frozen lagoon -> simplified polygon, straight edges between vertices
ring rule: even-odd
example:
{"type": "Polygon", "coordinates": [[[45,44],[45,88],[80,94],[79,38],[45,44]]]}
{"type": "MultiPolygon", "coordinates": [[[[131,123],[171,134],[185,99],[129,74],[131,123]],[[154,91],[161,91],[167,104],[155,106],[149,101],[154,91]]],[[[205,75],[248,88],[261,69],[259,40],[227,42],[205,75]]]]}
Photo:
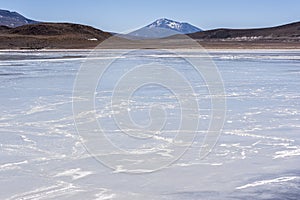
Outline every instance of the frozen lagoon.
{"type": "MultiPolygon", "coordinates": [[[[89,51],[0,51],[1,106],[0,127],[0,178],[0,199],[235,199],[299,199],[300,173],[299,169],[300,159],[300,100],[300,51],[258,50],[220,50],[209,52],[222,76],[226,92],[227,112],[224,128],[217,144],[210,155],[201,161],[197,156],[201,142],[201,135],[181,159],[164,169],[153,173],[133,175],[110,169],[97,162],[83,147],[75,128],[72,109],[72,96],[74,80],[79,69],[89,51]]],[[[96,99],[98,117],[108,121],[112,113],[106,111],[107,96],[111,93],[104,88],[98,88],[96,99]]],[[[199,101],[205,107],[199,117],[205,124],[209,114],[209,102],[204,88],[200,84],[198,88],[199,101]]],[[[150,98],[161,95],[159,88],[150,88],[137,96],[150,98]]],[[[116,74],[121,73],[123,67],[113,69],[105,84],[109,84],[116,74]]],[[[171,59],[166,55],[153,57],[158,62],[164,63],[171,59]]],[[[112,140],[122,145],[118,137],[112,136],[112,140]]],[[[102,59],[113,56],[108,51],[102,59]]],[[[179,70],[182,65],[178,62],[179,70]]],[[[191,83],[195,80],[191,77],[191,83]]]]}

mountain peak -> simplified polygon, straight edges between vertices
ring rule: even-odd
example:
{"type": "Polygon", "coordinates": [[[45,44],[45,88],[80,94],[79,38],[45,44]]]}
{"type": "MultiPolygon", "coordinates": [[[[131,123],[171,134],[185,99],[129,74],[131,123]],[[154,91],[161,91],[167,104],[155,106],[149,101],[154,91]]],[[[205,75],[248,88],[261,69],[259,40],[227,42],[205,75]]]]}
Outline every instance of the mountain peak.
{"type": "Polygon", "coordinates": [[[202,30],[188,23],[175,21],[170,19],[164,18],[160,18],[162,19],[158,19],[152,23],[146,26],[148,28],[163,28],[168,29],[179,32],[180,33],[185,34],[197,32],[201,31],[202,30]]]}
{"type": "Polygon", "coordinates": [[[38,22],[27,18],[16,12],[12,12],[7,10],[4,10],[0,9],[0,25],[2,25],[10,27],[16,27],[28,24],[31,24],[38,23],[38,22]]]}
{"type": "Polygon", "coordinates": [[[164,18],[162,18],[158,19],[152,23],[128,34],[126,36],[145,39],[154,38],[160,38],[167,37],[172,35],[181,34],[186,34],[198,32],[202,30],[188,23],[175,21],[170,19],[164,18]]]}

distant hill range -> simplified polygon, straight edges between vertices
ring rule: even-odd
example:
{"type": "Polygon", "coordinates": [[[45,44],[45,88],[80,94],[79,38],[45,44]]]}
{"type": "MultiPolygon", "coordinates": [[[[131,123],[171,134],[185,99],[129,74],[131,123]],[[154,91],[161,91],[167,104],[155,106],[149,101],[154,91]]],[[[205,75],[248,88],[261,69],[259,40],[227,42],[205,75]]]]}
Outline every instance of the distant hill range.
{"type": "Polygon", "coordinates": [[[266,28],[244,29],[218,29],[210,30],[188,34],[188,36],[196,40],[201,44],[206,47],[216,48],[225,46],[228,48],[252,48],[250,47],[259,48],[300,48],[300,22],[295,22],[288,24],[274,27],[266,28]]]}
{"type": "Polygon", "coordinates": [[[16,12],[12,12],[7,10],[4,10],[0,9],[0,25],[10,27],[16,27],[28,24],[35,24],[40,22],[36,21],[27,18],[16,12]]]}
{"type": "MultiPolygon", "coordinates": [[[[291,23],[285,25],[268,28],[250,29],[217,29],[204,31],[187,23],[183,23],[163,18],[156,21],[142,28],[132,32],[127,35],[129,40],[131,36],[140,39],[148,39],[166,37],[169,39],[179,39],[175,35],[186,34],[191,38],[198,41],[201,45],[207,48],[296,48],[300,49],[300,22],[291,23]]],[[[19,49],[66,48],[93,48],[106,39],[113,35],[117,37],[124,37],[124,35],[113,34],[88,26],[78,24],[64,23],[43,23],[28,19],[17,13],[4,10],[0,10],[0,49],[19,49]]]]}
{"type": "Polygon", "coordinates": [[[273,27],[269,28],[251,29],[217,29],[200,32],[189,34],[189,36],[195,39],[230,39],[228,38],[235,39],[245,40],[248,39],[257,39],[266,38],[264,39],[273,38],[296,38],[300,37],[300,22],[294,22],[296,23],[292,23],[280,26],[273,27]]]}

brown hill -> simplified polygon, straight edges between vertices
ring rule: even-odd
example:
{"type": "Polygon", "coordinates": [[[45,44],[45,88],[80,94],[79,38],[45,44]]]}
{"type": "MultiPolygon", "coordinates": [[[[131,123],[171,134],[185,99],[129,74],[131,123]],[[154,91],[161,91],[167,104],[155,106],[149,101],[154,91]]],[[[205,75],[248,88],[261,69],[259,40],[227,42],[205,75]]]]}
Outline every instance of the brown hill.
{"type": "Polygon", "coordinates": [[[92,48],[96,46],[101,42],[111,36],[111,34],[94,28],[89,26],[67,23],[40,23],[38,24],[33,24],[21,26],[15,28],[11,28],[2,26],[0,28],[0,48],[20,48],[29,49],[52,48],[92,48]]]}
{"type": "Polygon", "coordinates": [[[253,29],[217,29],[205,31],[189,34],[189,36],[195,39],[223,39],[247,37],[257,37],[257,39],[261,39],[265,38],[270,39],[275,39],[280,37],[283,38],[294,38],[299,39],[300,35],[300,22],[296,22],[290,24],[274,27],[269,28],[253,29]]]}
{"type": "Polygon", "coordinates": [[[293,49],[295,48],[300,49],[300,22],[296,22],[288,24],[274,27],[267,28],[245,29],[217,29],[205,31],[189,34],[190,37],[197,40],[201,45],[207,48],[289,48],[293,49]]]}
{"type": "Polygon", "coordinates": [[[12,29],[8,27],[3,25],[0,25],[0,33],[3,31],[8,30],[12,29]]]}

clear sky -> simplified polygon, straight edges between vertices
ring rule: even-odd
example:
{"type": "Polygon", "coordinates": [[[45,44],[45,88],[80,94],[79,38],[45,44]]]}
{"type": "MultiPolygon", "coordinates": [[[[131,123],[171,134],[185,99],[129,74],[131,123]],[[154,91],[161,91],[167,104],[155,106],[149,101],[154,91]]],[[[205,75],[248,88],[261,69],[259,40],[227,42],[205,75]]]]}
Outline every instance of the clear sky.
{"type": "Polygon", "coordinates": [[[209,29],[225,27],[228,28],[244,28],[273,26],[291,22],[300,21],[300,0],[179,0],[83,0],[0,0],[0,8],[18,12],[23,15],[29,18],[41,21],[62,22],[68,22],[86,24],[106,31],[123,32],[135,29],[146,25],[159,18],[167,18],[179,21],[185,21],[204,29],[209,29]]]}

